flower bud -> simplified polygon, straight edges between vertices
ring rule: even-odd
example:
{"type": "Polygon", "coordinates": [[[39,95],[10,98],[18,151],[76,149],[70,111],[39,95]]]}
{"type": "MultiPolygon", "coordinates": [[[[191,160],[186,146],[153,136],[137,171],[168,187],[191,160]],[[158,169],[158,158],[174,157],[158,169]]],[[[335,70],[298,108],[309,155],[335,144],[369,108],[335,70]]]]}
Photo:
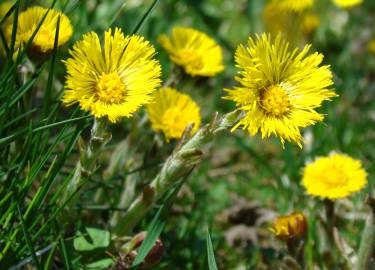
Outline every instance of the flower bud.
{"type": "Polygon", "coordinates": [[[304,238],[307,230],[307,222],[306,218],[302,212],[295,212],[289,215],[281,216],[277,217],[270,229],[272,233],[273,233],[280,239],[286,241],[297,238],[304,238]]]}
{"type": "MultiPolygon", "coordinates": [[[[120,255],[113,269],[131,269],[133,262],[138,255],[138,251],[144,240],[147,234],[146,232],[141,232],[133,237],[123,248],[123,255],[120,255]]],[[[151,269],[161,261],[163,255],[164,249],[163,242],[158,238],[151,249],[147,255],[139,266],[139,269],[151,269]]]]}

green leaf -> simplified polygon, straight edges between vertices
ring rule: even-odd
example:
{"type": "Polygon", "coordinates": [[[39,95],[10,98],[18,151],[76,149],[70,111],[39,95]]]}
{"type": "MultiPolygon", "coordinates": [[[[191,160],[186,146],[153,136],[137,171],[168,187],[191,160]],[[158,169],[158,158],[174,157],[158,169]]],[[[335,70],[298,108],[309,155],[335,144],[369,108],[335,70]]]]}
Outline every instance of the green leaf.
{"type": "Polygon", "coordinates": [[[108,257],[108,258],[101,259],[92,263],[89,264],[85,266],[84,270],[101,270],[108,269],[113,263],[113,259],[108,257]]]}
{"type": "Polygon", "coordinates": [[[104,248],[109,246],[110,242],[110,234],[108,231],[96,228],[89,227],[85,227],[85,232],[79,232],[75,235],[78,236],[75,238],[73,243],[74,247],[77,251],[90,251],[99,248],[104,248]]]}
{"type": "Polygon", "coordinates": [[[207,254],[209,270],[218,270],[216,262],[214,253],[212,244],[210,234],[208,229],[207,232],[207,254]]]}

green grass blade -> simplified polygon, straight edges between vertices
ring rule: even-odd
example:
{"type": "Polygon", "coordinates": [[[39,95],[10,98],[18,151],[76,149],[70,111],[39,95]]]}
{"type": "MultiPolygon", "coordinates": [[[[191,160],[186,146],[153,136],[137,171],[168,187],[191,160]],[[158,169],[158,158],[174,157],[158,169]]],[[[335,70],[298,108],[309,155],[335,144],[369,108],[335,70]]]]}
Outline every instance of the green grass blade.
{"type": "Polygon", "coordinates": [[[213,249],[211,238],[209,230],[207,230],[207,241],[206,239],[207,247],[207,254],[209,270],[218,270],[217,266],[213,249]]]}
{"type": "Polygon", "coordinates": [[[69,270],[72,269],[71,263],[71,259],[69,256],[67,248],[65,243],[65,239],[64,239],[60,229],[59,226],[59,225],[55,218],[54,222],[55,228],[59,235],[59,244],[61,252],[65,266],[65,269],[69,270]]]}
{"type": "Polygon", "coordinates": [[[51,100],[50,96],[51,96],[55,68],[57,52],[58,44],[58,40],[60,28],[60,24],[61,16],[59,16],[57,20],[56,30],[54,42],[53,54],[52,54],[50,67],[48,75],[47,85],[45,93],[43,99],[43,116],[44,118],[47,114],[49,108],[49,104],[51,100]]]}
{"type": "MultiPolygon", "coordinates": [[[[69,123],[78,122],[85,119],[92,118],[92,116],[91,115],[88,115],[80,117],[69,119],[68,119],[50,124],[38,127],[37,127],[34,129],[33,130],[34,133],[37,132],[67,124],[69,123]]],[[[25,133],[29,130],[29,128],[25,128],[15,132],[11,135],[0,139],[0,146],[6,144],[7,144],[13,141],[25,133]]]]}
{"type": "Polygon", "coordinates": [[[7,19],[14,11],[19,1],[16,1],[7,12],[4,17],[0,19],[0,25],[3,25],[7,19]]]}
{"type": "Polygon", "coordinates": [[[19,203],[16,203],[20,221],[27,245],[31,253],[33,261],[37,268],[38,269],[42,269],[39,262],[35,252],[35,250],[32,244],[30,235],[29,234],[25,226],[21,210],[18,204],[19,203]]]}
{"type": "Polygon", "coordinates": [[[138,23],[134,29],[133,28],[132,34],[138,34],[140,31],[142,27],[147,20],[151,14],[153,10],[159,1],[160,0],[154,0],[150,7],[149,8],[138,23]]]}
{"type": "Polygon", "coordinates": [[[18,21],[20,1],[18,0],[15,4],[15,9],[13,21],[11,38],[8,55],[8,63],[12,63],[12,57],[14,52],[16,41],[16,36],[18,24],[18,21]]]}
{"type": "Polygon", "coordinates": [[[42,70],[42,68],[40,71],[35,74],[34,75],[32,79],[31,79],[21,87],[20,88],[14,96],[15,97],[11,97],[9,103],[3,105],[0,109],[0,114],[3,114],[6,110],[14,105],[17,101],[21,99],[26,92],[32,88],[30,87],[32,87],[39,76],[42,70]]]}
{"type": "Polygon", "coordinates": [[[53,257],[57,249],[57,245],[55,244],[54,243],[49,253],[46,261],[44,265],[44,270],[46,270],[51,269],[51,265],[53,257]]]}
{"type": "Polygon", "coordinates": [[[163,216],[163,212],[165,211],[165,205],[162,205],[164,206],[160,208],[149,226],[148,231],[147,229],[147,234],[139,250],[138,254],[133,263],[132,266],[136,268],[139,264],[140,265],[152,248],[157,239],[161,233],[165,225],[165,220],[163,216]]]}

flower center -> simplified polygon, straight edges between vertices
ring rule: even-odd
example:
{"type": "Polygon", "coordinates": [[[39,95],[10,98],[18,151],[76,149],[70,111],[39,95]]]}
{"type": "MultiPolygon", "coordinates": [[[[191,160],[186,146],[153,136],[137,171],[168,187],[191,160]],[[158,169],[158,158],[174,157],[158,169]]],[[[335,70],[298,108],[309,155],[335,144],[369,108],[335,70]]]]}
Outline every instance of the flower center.
{"type": "Polygon", "coordinates": [[[290,102],[287,94],[285,90],[282,86],[278,85],[274,85],[267,88],[263,93],[261,97],[261,103],[260,101],[261,106],[266,113],[276,117],[279,117],[284,115],[289,112],[290,108],[290,102]]]}
{"type": "Polygon", "coordinates": [[[177,138],[181,137],[186,127],[186,122],[182,117],[181,113],[182,113],[178,108],[172,107],[165,111],[162,120],[162,122],[165,128],[166,132],[167,135],[172,138],[177,138]]]}
{"type": "Polygon", "coordinates": [[[99,80],[96,87],[97,93],[97,95],[101,101],[112,104],[116,103],[120,103],[124,101],[125,97],[126,89],[125,85],[122,81],[119,75],[115,72],[112,72],[107,74],[103,73],[103,74],[99,76],[99,80]]]}
{"type": "Polygon", "coordinates": [[[201,57],[194,51],[189,49],[183,49],[179,51],[179,58],[183,65],[189,66],[190,68],[195,69],[201,69],[203,65],[201,57]]]}
{"type": "Polygon", "coordinates": [[[329,169],[326,170],[330,172],[330,173],[325,175],[324,179],[324,183],[329,186],[334,188],[335,187],[343,185],[345,185],[347,181],[347,177],[339,168],[333,167],[329,169]]]}

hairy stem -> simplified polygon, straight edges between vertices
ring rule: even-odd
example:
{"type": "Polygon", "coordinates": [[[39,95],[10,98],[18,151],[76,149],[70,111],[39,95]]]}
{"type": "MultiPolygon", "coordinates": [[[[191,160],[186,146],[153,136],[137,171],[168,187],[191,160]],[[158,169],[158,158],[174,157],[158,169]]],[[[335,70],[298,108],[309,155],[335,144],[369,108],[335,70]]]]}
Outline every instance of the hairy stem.
{"type": "Polygon", "coordinates": [[[178,147],[166,161],[158,175],[153,180],[150,185],[145,187],[143,191],[133,202],[113,230],[117,236],[123,236],[131,232],[133,229],[152,207],[159,198],[173,185],[182,177],[189,173],[196,165],[200,163],[203,154],[201,148],[213,139],[216,134],[222,131],[227,130],[233,126],[238,121],[239,113],[237,112],[233,112],[225,115],[218,121],[216,117],[211,124],[208,124],[202,128],[189,140],[181,146],[178,147]]]}
{"type": "MultiPolygon", "coordinates": [[[[106,119],[95,119],[94,124],[91,130],[91,136],[88,143],[82,147],[80,154],[80,158],[75,168],[74,173],[72,178],[68,184],[62,199],[62,203],[74,192],[79,188],[83,180],[84,179],[89,177],[95,169],[97,159],[105,144],[109,141],[110,137],[110,132],[109,134],[107,128],[108,123],[106,119]]],[[[67,206],[73,205],[77,198],[78,192],[75,197],[71,199],[67,206]]]]}

